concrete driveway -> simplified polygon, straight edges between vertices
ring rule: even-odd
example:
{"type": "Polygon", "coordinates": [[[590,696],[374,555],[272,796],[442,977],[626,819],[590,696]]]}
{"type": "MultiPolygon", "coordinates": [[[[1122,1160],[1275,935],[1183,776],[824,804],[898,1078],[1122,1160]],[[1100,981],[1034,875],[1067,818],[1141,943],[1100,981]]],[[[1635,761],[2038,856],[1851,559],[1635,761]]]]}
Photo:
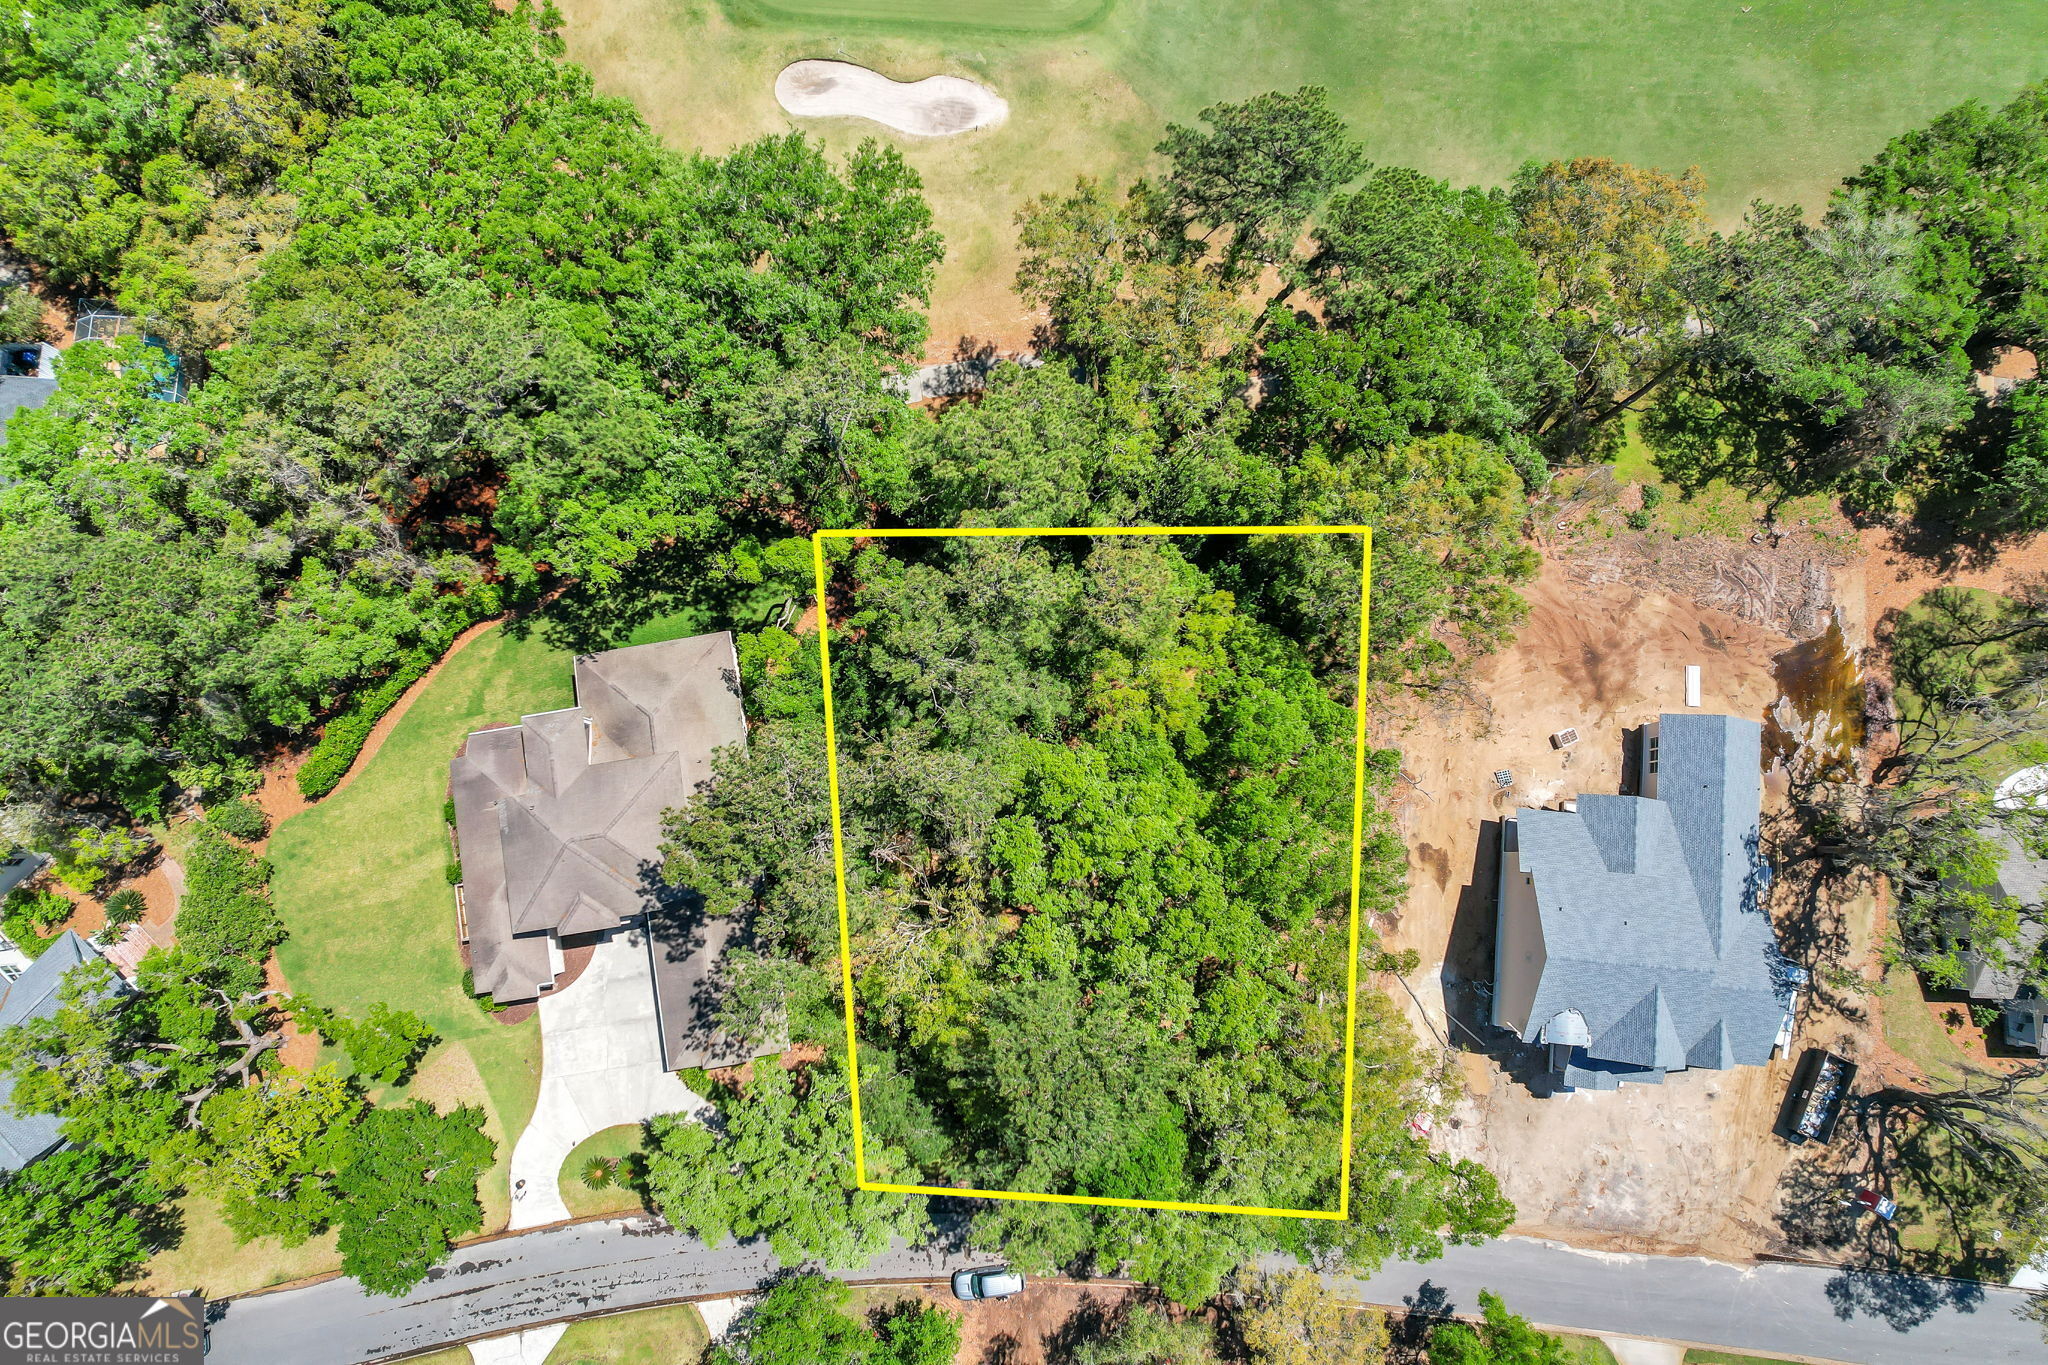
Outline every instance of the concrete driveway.
{"type": "Polygon", "coordinates": [[[534,1115],[515,1145],[511,1163],[513,1199],[509,1230],[521,1230],[569,1218],[557,1184],[563,1162],[580,1143],[607,1127],[641,1122],[662,1113],[701,1113],[710,1106],[663,1067],[651,961],[644,931],[621,928],[598,945],[586,969],[558,995],[542,999],[538,1007],[543,1046],[541,1091],[534,1115]]]}

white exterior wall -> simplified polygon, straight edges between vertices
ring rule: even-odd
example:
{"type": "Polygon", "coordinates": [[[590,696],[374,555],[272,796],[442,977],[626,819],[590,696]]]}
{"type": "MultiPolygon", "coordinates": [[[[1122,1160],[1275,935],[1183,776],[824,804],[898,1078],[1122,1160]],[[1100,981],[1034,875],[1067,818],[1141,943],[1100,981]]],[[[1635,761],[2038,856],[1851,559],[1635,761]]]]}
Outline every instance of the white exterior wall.
{"type": "MultiPolygon", "coordinates": [[[[32,877],[51,861],[47,855],[17,848],[0,861],[0,895],[5,895],[32,877]]],[[[0,985],[10,982],[27,969],[32,959],[4,935],[0,933],[0,985]]]]}
{"type": "Polygon", "coordinates": [[[1494,986],[1492,1023],[1526,1035],[1530,1013],[1546,959],[1537,903],[1530,876],[1522,870],[1514,843],[1516,821],[1503,821],[1501,865],[1497,901],[1494,986]]]}
{"type": "Polygon", "coordinates": [[[1658,794],[1658,776],[1657,765],[1652,758],[1658,747],[1659,723],[1652,720],[1642,728],[1642,742],[1640,794],[1645,797],[1655,799],[1658,794]]]}

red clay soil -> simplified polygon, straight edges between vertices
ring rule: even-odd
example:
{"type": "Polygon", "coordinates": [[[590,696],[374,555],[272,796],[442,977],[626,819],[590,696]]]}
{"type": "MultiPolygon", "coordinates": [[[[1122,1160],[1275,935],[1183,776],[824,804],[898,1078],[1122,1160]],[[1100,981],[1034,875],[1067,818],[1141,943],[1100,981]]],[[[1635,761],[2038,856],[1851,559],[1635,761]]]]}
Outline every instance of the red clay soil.
{"type": "MultiPolygon", "coordinates": [[[[290,1016],[283,1016],[282,1029],[285,1041],[279,1054],[283,1065],[296,1070],[309,1071],[317,1067],[323,1040],[314,1030],[300,1027],[290,1016]]],[[[289,987],[274,955],[266,962],[265,985],[269,989],[289,995],[289,987]]]]}
{"type": "Polygon", "coordinates": [[[182,870],[166,855],[159,853],[142,874],[101,888],[99,895],[81,895],[46,874],[34,884],[56,892],[72,902],[74,909],[65,926],[86,937],[95,935],[106,924],[104,901],[117,890],[134,889],[144,896],[146,907],[141,923],[148,929],[161,929],[163,933],[151,936],[160,942],[169,940],[169,926],[175,914],[183,881],[182,870]]]}
{"type": "Polygon", "coordinates": [[[1039,308],[1026,308],[1021,312],[1007,318],[983,320],[972,335],[959,335],[949,342],[935,336],[928,338],[920,365],[952,364],[976,358],[1012,358],[1035,353],[1050,322],[1050,314],[1039,308]]]}
{"type": "Polygon", "coordinates": [[[1130,1298],[1146,1294],[1140,1286],[1105,1283],[1078,1284],[1034,1279],[1023,1294],[1004,1300],[961,1303],[943,1289],[907,1286],[899,1290],[880,1288],[865,1290],[862,1296],[874,1308],[885,1308],[902,1299],[917,1299],[960,1317],[963,1334],[954,1365],[1051,1365],[1071,1359],[1072,1341],[1062,1341],[1063,1330],[1077,1317],[1091,1325],[1113,1316],[1130,1298]]]}
{"type": "Polygon", "coordinates": [[[2012,541],[1989,554],[1957,562],[1915,552],[1902,545],[1892,529],[1879,527],[1860,530],[1860,570],[1868,624],[1874,631],[1889,616],[1905,609],[1936,587],[1981,588],[1996,592],[2008,592],[2048,575],[2048,533],[2012,541]]]}
{"type": "MultiPolygon", "coordinates": [[[[1875,527],[1859,531],[1860,558],[1840,572],[1840,596],[1851,613],[1861,600],[1860,632],[1866,642],[1883,633],[1886,627],[1928,592],[1939,587],[1961,587],[2008,593],[2048,577],[2048,533],[2014,540],[1989,553],[1959,562],[1911,550],[1891,528],[1875,527]]],[[[1871,1026],[1859,1040],[1859,1062],[1877,1068],[1884,1080],[1917,1085],[1927,1081],[1917,1065],[1885,1044],[1880,1020],[1885,1008],[1928,1008],[1946,1028],[1945,1013],[1960,1006],[1917,998],[1901,999],[1870,995],[1871,1026]]],[[[2017,1064],[2015,1060],[1986,1054],[1981,1030],[1967,1023],[1949,1035],[1972,1060],[1993,1070],[2017,1064]]],[[[1888,661],[1881,650],[1867,650],[1863,656],[1866,675],[1888,677],[1888,661]]],[[[1874,937],[1882,934],[1886,921],[1886,897],[1879,893],[1874,937]]],[[[1865,974],[1874,978],[1882,969],[1873,961],[1865,965],[1865,974]]]]}
{"type": "MultiPolygon", "coordinates": [[[[812,1042],[801,1042],[792,1045],[778,1056],[782,1069],[789,1071],[823,1060],[826,1054],[825,1048],[820,1044],[812,1042]]],[[[756,1059],[751,1059],[736,1066],[709,1069],[706,1073],[714,1083],[730,1086],[743,1091],[753,1078],[756,1059]]]]}

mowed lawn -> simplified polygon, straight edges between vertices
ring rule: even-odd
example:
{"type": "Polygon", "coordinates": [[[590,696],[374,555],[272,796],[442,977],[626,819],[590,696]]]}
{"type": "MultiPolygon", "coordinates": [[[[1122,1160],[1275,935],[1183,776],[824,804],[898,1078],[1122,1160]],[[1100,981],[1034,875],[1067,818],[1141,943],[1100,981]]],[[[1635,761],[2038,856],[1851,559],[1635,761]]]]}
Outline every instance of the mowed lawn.
{"type": "Polygon", "coordinates": [[[290,935],[277,954],[291,988],[345,1012],[360,1012],[375,1000],[419,1013],[441,1038],[406,1088],[378,1096],[387,1103],[419,1096],[444,1109],[466,1102],[485,1106],[488,1132],[498,1141],[497,1166],[481,1183],[486,1233],[502,1229],[509,1215],[509,1156],[537,1101],[542,1064],[538,1019],[507,1026],[486,1015],[463,989],[453,893],[445,875],[452,853],[443,818],[450,762],[467,733],[574,703],[572,642],[588,648],[652,643],[717,629],[752,627],[775,604],[759,590],[724,601],[697,584],[698,594],[686,599],[670,586],[651,590],[634,602],[629,620],[595,608],[569,608],[515,627],[493,625],[448,658],[345,788],[278,827],[270,844],[273,896],[290,935]]]}
{"type": "Polygon", "coordinates": [[[511,1147],[536,1104],[541,1060],[538,1020],[507,1026],[489,1019],[463,990],[453,894],[444,874],[452,855],[442,816],[450,761],[466,734],[485,725],[574,704],[569,655],[534,632],[515,633],[494,625],[448,659],[347,787],[280,826],[270,842],[274,897],[290,936],[277,955],[292,989],[350,1013],[379,1001],[421,1014],[441,1038],[410,1088],[441,1104],[483,1103],[491,1115],[489,1130],[499,1143],[498,1168],[483,1182],[488,1231],[503,1225],[509,1205],[506,1170],[511,1147]]]}
{"type": "Polygon", "coordinates": [[[1033,6],[961,0],[560,0],[570,55],[593,71],[601,90],[628,98],[675,147],[722,151],[740,141],[801,125],[841,153],[869,135],[895,143],[921,172],[949,247],[932,324],[937,352],[965,333],[1022,342],[1030,321],[1009,290],[1015,267],[1012,220],[1018,206],[1085,173],[1127,180],[1142,171],[1166,121],[1189,121],[1204,104],[1307,83],[1327,85],[1377,163],[1413,165],[1454,180],[1496,184],[1525,159],[1597,154],[1670,169],[1701,166],[1718,219],[1734,223],[1754,197],[1814,204],[1893,135],[1970,96],[1998,102],[2048,73],[2048,5],[2036,0],[1859,0],[1853,5],[1784,0],[1639,0],[1630,6],[1564,0],[1239,0],[1053,0],[1033,6]],[[912,139],[860,120],[791,120],[774,102],[772,78],[784,63],[808,56],[855,61],[905,81],[943,72],[985,81],[1012,105],[1008,124],[955,138],[912,139]]]}
{"type": "MultiPolygon", "coordinates": [[[[701,1314],[694,1305],[685,1303],[626,1312],[572,1323],[547,1357],[544,1365],[682,1365],[699,1360],[709,1340],[701,1314]]],[[[467,1346],[459,1346],[411,1359],[407,1365],[472,1365],[472,1354],[467,1346]]]]}

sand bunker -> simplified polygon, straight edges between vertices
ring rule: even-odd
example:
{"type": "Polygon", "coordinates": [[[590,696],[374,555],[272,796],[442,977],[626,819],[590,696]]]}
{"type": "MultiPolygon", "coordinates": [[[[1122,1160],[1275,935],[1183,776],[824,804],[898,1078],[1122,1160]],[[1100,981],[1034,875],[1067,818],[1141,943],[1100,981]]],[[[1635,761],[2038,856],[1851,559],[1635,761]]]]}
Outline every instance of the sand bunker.
{"type": "Polygon", "coordinates": [[[777,100],[790,114],[807,117],[863,117],[904,133],[921,136],[947,136],[998,123],[1007,117],[1008,103],[986,87],[960,77],[936,76],[902,84],[856,64],[826,60],[802,60],[783,68],[775,82],[777,100]]]}

